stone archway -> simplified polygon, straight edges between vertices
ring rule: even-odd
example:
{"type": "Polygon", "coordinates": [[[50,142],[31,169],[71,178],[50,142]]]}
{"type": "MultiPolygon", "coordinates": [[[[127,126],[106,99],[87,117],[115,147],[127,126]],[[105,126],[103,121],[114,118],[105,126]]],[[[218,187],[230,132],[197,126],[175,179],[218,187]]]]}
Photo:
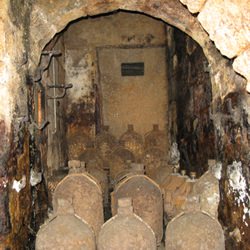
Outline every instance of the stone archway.
{"type": "MultiPolygon", "coordinates": [[[[154,0],[144,1],[131,1],[109,0],[101,2],[97,1],[78,1],[74,4],[69,1],[50,1],[48,4],[41,0],[36,2],[33,7],[30,20],[30,49],[29,64],[32,75],[38,63],[41,51],[54,35],[64,29],[68,23],[81,17],[93,16],[111,12],[118,10],[126,10],[141,13],[158,18],[179,29],[197,41],[202,48],[208,60],[210,68],[210,74],[213,92],[213,100],[219,99],[223,99],[228,93],[240,90],[242,92],[246,84],[245,80],[234,71],[232,66],[232,62],[223,56],[216,48],[217,42],[212,34],[213,30],[208,30],[210,37],[215,41],[215,45],[210,39],[209,36],[203,28],[202,23],[196,16],[191,14],[180,2],[172,0],[170,1],[158,1],[154,0]]],[[[217,117],[217,105],[214,101],[214,111],[215,126],[218,131],[223,130],[220,113],[217,117]]],[[[232,54],[227,55],[227,51],[222,53],[230,58],[232,58],[245,52],[242,50],[237,51],[232,54]]],[[[237,222],[232,224],[239,225],[242,223],[240,218],[236,218],[237,222]]],[[[194,12],[204,12],[205,8],[196,10],[194,12]]],[[[230,199],[229,203],[233,206],[234,201],[230,199]]],[[[225,29],[227,29],[227,22],[224,22],[225,29]]],[[[240,73],[245,72],[242,66],[240,73]]],[[[238,18],[237,13],[233,18],[238,18]]],[[[248,48],[244,45],[244,49],[248,48]]],[[[222,13],[217,14],[222,16],[222,13]]]]}
{"type": "MultiPolygon", "coordinates": [[[[241,24],[246,34],[242,35],[242,31],[237,33],[238,23],[230,20],[230,13],[233,20],[240,18],[241,13],[247,19],[248,7],[246,0],[239,7],[233,14],[231,9],[235,6],[232,0],[227,1],[232,5],[228,5],[228,12],[226,3],[222,6],[226,10],[223,12],[221,7],[211,1],[199,1],[194,3],[191,1],[180,1],[188,6],[189,10],[193,13],[200,12],[198,18],[193,15],[178,1],[169,1],[161,2],[153,0],[147,1],[129,1],[123,2],[118,0],[106,1],[101,3],[97,1],[77,1],[76,3],[54,1],[47,3],[38,0],[33,7],[30,22],[30,46],[31,50],[30,59],[30,65],[32,69],[37,65],[40,53],[42,49],[56,33],[60,32],[68,23],[81,17],[88,16],[92,16],[117,10],[126,10],[140,12],[158,18],[179,29],[193,38],[202,48],[209,62],[212,73],[212,78],[213,85],[219,85],[217,78],[223,78],[219,71],[224,70],[226,75],[232,75],[227,80],[227,85],[233,88],[238,80],[234,73],[226,66],[226,63],[216,49],[210,39],[214,40],[216,46],[220,49],[223,54],[230,58],[240,55],[235,61],[233,65],[235,70],[249,79],[249,64],[247,59],[249,56],[248,25],[241,24]],[[213,11],[214,15],[218,15],[217,27],[212,28],[208,25],[211,20],[209,11],[213,11]],[[221,27],[225,30],[221,36],[214,30],[221,27]],[[237,36],[234,40],[230,39],[234,34],[237,36]],[[209,34],[206,33],[203,27],[207,30],[209,34]],[[213,79],[215,75],[217,79],[213,79]]],[[[216,94],[219,88],[223,96],[228,88],[224,85],[222,89],[216,86],[216,94]]]]}

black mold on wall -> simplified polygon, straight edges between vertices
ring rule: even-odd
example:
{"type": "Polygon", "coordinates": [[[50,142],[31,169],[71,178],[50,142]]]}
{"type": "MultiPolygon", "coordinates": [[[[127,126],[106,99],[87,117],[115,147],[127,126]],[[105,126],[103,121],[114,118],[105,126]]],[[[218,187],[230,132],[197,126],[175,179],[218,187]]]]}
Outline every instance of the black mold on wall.
{"type": "Polygon", "coordinates": [[[207,164],[207,160],[215,157],[215,139],[213,122],[210,117],[211,104],[212,100],[212,91],[207,59],[204,55],[201,47],[193,40],[176,29],[174,32],[175,50],[178,65],[175,71],[176,96],[177,114],[177,125],[178,129],[177,140],[181,156],[181,168],[187,169],[188,172],[195,170],[199,176],[206,171],[207,164]]]}

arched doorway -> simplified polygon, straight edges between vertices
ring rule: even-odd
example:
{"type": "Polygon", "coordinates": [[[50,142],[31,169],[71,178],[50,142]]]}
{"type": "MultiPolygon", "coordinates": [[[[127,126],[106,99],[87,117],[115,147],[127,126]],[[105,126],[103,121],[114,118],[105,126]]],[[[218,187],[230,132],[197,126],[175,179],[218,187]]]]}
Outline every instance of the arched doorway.
{"type": "MultiPolygon", "coordinates": [[[[71,23],[48,43],[42,53],[40,66],[47,64],[51,52],[56,53],[48,67],[39,77],[37,91],[37,103],[41,93],[43,97],[44,104],[40,111],[35,107],[35,116],[39,117],[39,111],[50,123],[47,128],[48,141],[43,144],[47,150],[43,157],[42,161],[47,163],[44,177],[48,186],[52,186],[68,172],[67,160],[75,160],[80,159],[83,152],[89,148],[93,149],[95,139],[101,129],[102,125],[109,125],[111,133],[119,140],[120,136],[126,131],[128,124],[133,124],[136,131],[143,136],[152,130],[153,124],[157,124],[166,136],[165,160],[169,162],[168,153],[172,143],[176,142],[180,145],[181,157],[181,168],[189,172],[196,171],[199,176],[207,169],[207,159],[215,158],[214,141],[214,126],[209,127],[211,103],[211,82],[207,67],[208,63],[201,47],[191,38],[179,30],[162,21],[137,12],[117,11],[108,14],[82,18],[71,23]],[[52,97],[60,96],[63,91],[59,89],[61,84],[62,89],[69,84],[73,84],[61,99],[52,97]],[[78,155],[71,152],[78,150],[79,143],[87,145],[78,155]],[[210,140],[209,146],[203,151],[204,142],[210,140]]],[[[50,198],[54,190],[48,189],[50,198]]],[[[141,163],[141,158],[136,160],[141,163]]]]}

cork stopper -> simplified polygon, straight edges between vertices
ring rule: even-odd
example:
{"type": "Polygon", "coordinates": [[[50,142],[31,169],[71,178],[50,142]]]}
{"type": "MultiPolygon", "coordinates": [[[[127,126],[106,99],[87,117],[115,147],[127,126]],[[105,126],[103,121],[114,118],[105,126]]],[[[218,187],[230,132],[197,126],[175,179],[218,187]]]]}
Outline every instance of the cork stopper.
{"type": "Polygon", "coordinates": [[[131,166],[132,161],[129,159],[127,159],[126,162],[127,167],[130,168],[131,166]]]}
{"type": "Polygon", "coordinates": [[[140,163],[131,163],[131,165],[130,165],[132,170],[138,174],[144,174],[145,172],[144,165],[140,163]]]}
{"type": "Polygon", "coordinates": [[[133,124],[128,124],[128,131],[130,132],[134,131],[134,127],[133,124]]]}
{"type": "Polygon", "coordinates": [[[174,175],[178,174],[178,171],[179,169],[175,164],[172,169],[172,174],[174,174],[174,175]]]}
{"type": "Polygon", "coordinates": [[[75,168],[79,168],[80,166],[80,161],[78,160],[69,160],[68,162],[68,166],[70,169],[75,168]]]}
{"type": "Polygon", "coordinates": [[[118,214],[121,215],[126,215],[131,214],[133,213],[132,198],[130,197],[124,197],[126,198],[122,198],[118,199],[118,214]]]}
{"type": "Polygon", "coordinates": [[[186,170],[182,169],[181,171],[181,175],[184,176],[186,175],[186,170]]]}
{"type": "Polygon", "coordinates": [[[196,178],[196,172],[190,172],[190,177],[192,181],[193,179],[193,182],[196,178]]]}
{"type": "Polygon", "coordinates": [[[68,163],[69,171],[70,175],[72,173],[80,173],[86,171],[86,165],[84,161],[74,160],[69,160],[68,163]]]}
{"type": "Polygon", "coordinates": [[[153,131],[159,131],[159,124],[153,124],[153,131]]]}
{"type": "Polygon", "coordinates": [[[80,168],[83,170],[81,171],[86,171],[86,162],[84,161],[80,161],[80,168]]]}

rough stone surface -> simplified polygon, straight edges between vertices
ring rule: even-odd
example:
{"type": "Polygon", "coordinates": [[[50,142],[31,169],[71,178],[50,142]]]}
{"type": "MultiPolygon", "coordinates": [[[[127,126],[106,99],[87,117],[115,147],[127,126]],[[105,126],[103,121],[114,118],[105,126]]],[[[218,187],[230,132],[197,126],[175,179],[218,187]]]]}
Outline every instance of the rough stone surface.
{"type": "Polygon", "coordinates": [[[248,177],[244,175],[244,162],[238,161],[233,161],[233,163],[227,166],[227,171],[226,187],[228,199],[232,199],[234,202],[234,207],[232,207],[233,218],[234,228],[230,229],[229,235],[239,243],[246,237],[247,245],[249,245],[249,238],[244,234],[249,235],[250,229],[249,230],[250,218],[250,209],[249,205],[250,195],[249,185],[247,183],[247,179],[248,177]],[[239,235],[235,235],[234,231],[239,231],[239,235]],[[235,212],[235,206],[238,207],[239,211],[235,212]]]}
{"type": "Polygon", "coordinates": [[[100,12],[104,13],[118,9],[135,10],[146,13],[164,20],[170,24],[175,26],[186,32],[190,35],[193,35],[195,40],[199,40],[204,45],[204,38],[202,41],[202,36],[207,37],[197,20],[184,8],[182,4],[174,0],[166,1],[160,4],[159,2],[154,0],[148,1],[129,1],[125,2],[120,0],[111,1],[109,0],[98,4],[94,1],[80,1],[75,4],[67,1],[60,3],[56,1],[51,1],[50,3],[46,3],[41,0],[39,0],[34,7],[31,16],[31,28],[35,33],[31,34],[32,45],[33,45],[32,61],[36,63],[40,53],[37,53],[49,40],[57,32],[63,29],[67,23],[82,16],[99,14],[100,12]],[[40,32],[36,32],[36,27],[40,27],[40,32]],[[55,8],[57,11],[57,15],[54,15],[55,8]],[[38,43],[34,41],[39,41],[38,43]]]}
{"type": "Polygon", "coordinates": [[[173,72],[174,82],[172,87],[173,97],[176,103],[177,110],[182,111],[177,113],[177,139],[176,141],[178,144],[173,143],[172,149],[173,148],[174,155],[177,161],[176,165],[180,159],[180,167],[187,170],[187,173],[196,170],[200,176],[205,171],[204,166],[206,165],[208,157],[214,157],[215,152],[214,147],[214,129],[213,124],[210,120],[210,115],[209,110],[211,110],[212,102],[212,94],[216,94],[221,90],[217,90],[217,86],[212,84],[208,67],[209,63],[204,55],[201,47],[190,38],[183,36],[183,34],[176,29],[173,33],[175,43],[175,47],[170,48],[170,53],[174,53],[178,59],[178,63],[173,72]]]}
{"type": "MultiPolygon", "coordinates": [[[[22,217],[22,211],[20,214],[19,203],[23,203],[23,198],[29,200],[31,196],[27,195],[22,195],[19,198],[17,194],[13,200],[18,204],[16,212],[12,210],[10,213],[9,209],[9,195],[13,193],[15,196],[15,191],[11,190],[12,180],[16,177],[13,173],[8,171],[8,167],[7,163],[10,156],[10,150],[12,141],[11,134],[12,130],[11,125],[13,118],[14,111],[13,108],[16,101],[15,99],[16,95],[20,89],[19,86],[13,87],[15,82],[20,81],[21,77],[17,74],[16,69],[15,61],[20,52],[17,52],[16,46],[20,48],[20,50],[23,48],[20,37],[21,37],[22,31],[13,25],[9,12],[9,2],[7,1],[1,1],[0,16],[0,30],[1,34],[0,39],[0,84],[1,88],[0,95],[0,166],[0,239],[0,248],[4,248],[5,246],[11,246],[12,248],[13,240],[14,230],[11,230],[11,218],[14,214],[15,219],[13,221],[14,226],[16,226],[16,222],[19,222],[19,218],[22,217]],[[15,33],[15,39],[14,41],[13,32],[15,33]],[[7,242],[4,241],[7,237],[7,242]]],[[[29,159],[26,158],[28,152],[27,150],[23,156],[24,162],[29,159]]],[[[23,233],[25,229],[20,231],[20,235],[27,236],[27,233],[23,233]]],[[[13,151],[12,158],[13,162],[15,162],[15,155],[13,151]]],[[[17,243],[19,239],[16,239],[16,244],[17,243]]],[[[24,217],[27,218],[25,213],[24,217]]],[[[21,174],[24,174],[23,170],[21,174]]]]}
{"type": "Polygon", "coordinates": [[[186,249],[195,250],[201,250],[199,249],[208,250],[212,249],[221,250],[225,250],[224,234],[221,226],[218,221],[206,214],[201,212],[194,213],[185,213],[178,216],[173,219],[168,225],[166,231],[165,250],[182,250],[186,249]]]}
{"type": "MultiPolygon", "coordinates": [[[[187,33],[203,47],[204,52],[208,59],[214,72],[220,71],[224,63],[221,57],[213,45],[209,40],[208,36],[198,21],[196,17],[192,16],[184,6],[180,2],[173,0],[159,3],[155,0],[147,1],[142,1],[138,3],[134,1],[121,2],[120,0],[114,1],[107,1],[101,4],[95,4],[95,1],[91,1],[87,2],[83,1],[79,1],[77,4],[69,3],[65,1],[59,5],[57,1],[51,1],[48,5],[42,1],[37,1],[36,5],[33,8],[31,15],[31,30],[33,31],[31,34],[31,55],[30,65],[33,71],[38,62],[41,50],[56,32],[58,32],[64,28],[67,24],[70,21],[86,15],[93,15],[103,13],[120,9],[133,10],[145,13],[161,19],[187,33]],[[57,9],[57,13],[55,16],[53,9],[57,9]]],[[[211,81],[216,85],[220,85],[222,83],[218,78],[211,81]]],[[[227,79],[226,83],[234,85],[233,79],[229,81],[227,79]]],[[[225,70],[228,70],[227,65],[225,70]]]]}
{"type": "Polygon", "coordinates": [[[183,4],[187,6],[188,10],[192,13],[195,13],[200,12],[201,9],[204,5],[207,0],[180,0],[183,4]]]}
{"type": "Polygon", "coordinates": [[[210,39],[214,41],[217,47],[223,55],[232,58],[236,56],[241,54],[249,45],[250,41],[250,7],[248,0],[237,1],[239,0],[228,0],[222,1],[212,0],[208,0],[204,6],[202,10],[198,16],[198,19],[201,23],[204,28],[209,34],[210,39]]]}
{"type": "MultiPolygon", "coordinates": [[[[1,92],[0,96],[1,100],[0,111],[0,121],[4,121],[5,125],[6,133],[10,132],[11,118],[12,120],[13,111],[10,106],[13,105],[13,100],[12,100],[14,92],[11,95],[11,90],[12,82],[17,76],[15,71],[14,58],[11,58],[11,53],[16,58],[15,44],[14,43],[13,38],[10,33],[14,28],[14,26],[11,26],[11,18],[7,15],[8,9],[8,1],[2,1],[0,13],[1,14],[0,23],[0,30],[2,35],[0,39],[1,43],[0,48],[0,72],[1,92]],[[13,70],[13,75],[9,73],[13,70]]],[[[20,35],[21,33],[18,29],[16,36],[16,42],[20,42],[20,35]]],[[[6,137],[6,134],[0,136],[6,137]]]]}
{"type": "Polygon", "coordinates": [[[247,90],[250,94],[250,48],[249,48],[246,50],[235,59],[233,65],[234,70],[245,77],[246,77],[247,81],[247,90]]]}

